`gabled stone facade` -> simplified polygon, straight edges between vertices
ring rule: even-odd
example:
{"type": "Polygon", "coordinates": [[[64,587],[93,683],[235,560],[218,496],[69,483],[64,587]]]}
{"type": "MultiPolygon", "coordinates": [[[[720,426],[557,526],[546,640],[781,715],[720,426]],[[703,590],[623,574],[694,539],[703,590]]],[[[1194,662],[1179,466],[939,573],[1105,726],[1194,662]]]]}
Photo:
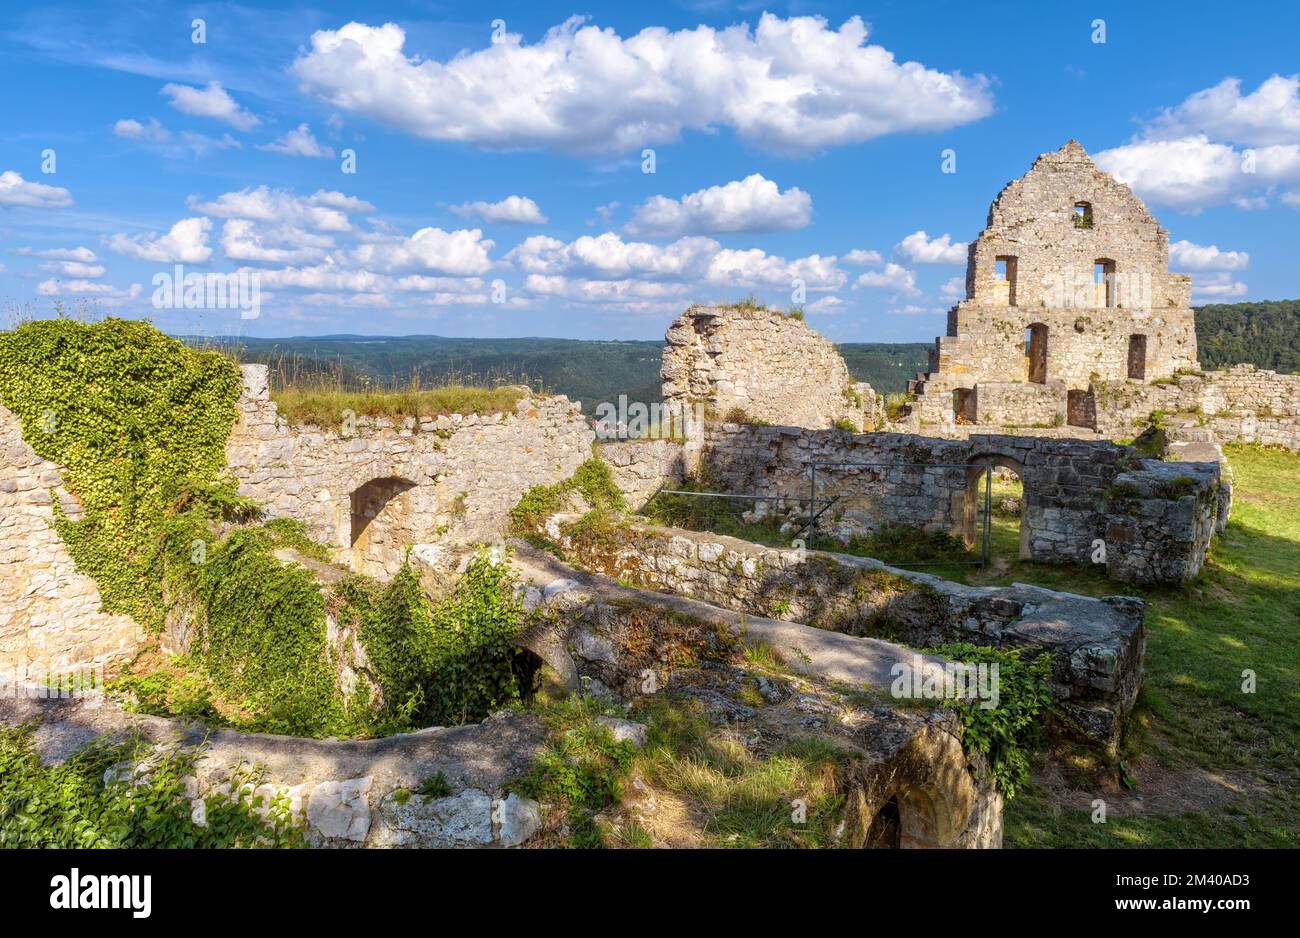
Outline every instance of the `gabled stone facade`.
{"type": "Polygon", "coordinates": [[[1058,151],[1041,155],[1026,175],[1008,184],[991,205],[986,227],[970,245],[965,299],[950,311],[947,334],[936,339],[928,373],[909,388],[918,396],[909,415],[913,423],[1009,424],[1021,398],[1030,424],[1090,426],[1087,397],[1095,380],[1128,378],[1145,383],[1198,367],[1189,276],[1168,271],[1168,234],[1129,188],[1097,168],[1078,141],[1071,140],[1058,151]]]}

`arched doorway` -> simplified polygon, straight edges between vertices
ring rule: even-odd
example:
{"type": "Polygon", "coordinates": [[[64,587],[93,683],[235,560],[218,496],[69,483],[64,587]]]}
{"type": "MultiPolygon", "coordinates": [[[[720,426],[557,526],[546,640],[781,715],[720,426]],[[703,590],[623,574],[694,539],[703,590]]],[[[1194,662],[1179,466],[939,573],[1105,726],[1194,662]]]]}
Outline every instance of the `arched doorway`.
{"type": "Polygon", "coordinates": [[[963,524],[965,541],[968,548],[975,549],[988,532],[988,559],[1003,558],[1031,559],[1027,504],[1030,494],[1025,487],[1023,466],[1013,458],[995,454],[976,457],[969,468],[964,503],[963,524]]]}
{"type": "Polygon", "coordinates": [[[412,513],[408,494],[415,486],[414,482],[398,477],[386,477],[370,480],[351,493],[351,519],[349,565],[359,572],[380,576],[392,576],[399,570],[405,559],[406,548],[414,541],[412,534],[412,513]]]}

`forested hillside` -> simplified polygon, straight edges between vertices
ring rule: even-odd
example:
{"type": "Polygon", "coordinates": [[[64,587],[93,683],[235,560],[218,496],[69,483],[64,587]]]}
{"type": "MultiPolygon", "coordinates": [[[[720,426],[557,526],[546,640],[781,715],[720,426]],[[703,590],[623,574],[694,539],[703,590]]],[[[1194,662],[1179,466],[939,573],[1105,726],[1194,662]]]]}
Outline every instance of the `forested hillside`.
{"type": "MultiPolygon", "coordinates": [[[[417,380],[423,387],[451,383],[478,384],[524,383],[581,401],[589,414],[602,401],[616,402],[619,394],[626,394],[631,401],[659,401],[662,341],[607,341],[540,338],[481,339],[428,336],[378,337],[344,335],[275,339],[249,338],[218,340],[218,344],[231,349],[241,361],[270,364],[273,384],[328,382],[352,389],[369,384],[385,387],[405,387],[417,380]]],[[[839,347],[855,379],[866,381],[883,394],[902,390],[907,380],[926,366],[928,344],[849,343],[839,347]]]]}
{"type": "MultiPolygon", "coordinates": [[[[659,401],[662,341],[618,341],[535,338],[482,339],[429,336],[381,337],[341,335],[274,339],[249,338],[220,340],[220,344],[237,348],[241,361],[270,363],[273,383],[301,383],[324,379],[352,390],[360,386],[405,387],[416,381],[424,387],[453,383],[482,384],[522,383],[582,401],[587,414],[603,401],[615,402],[621,393],[633,401],[659,401]]],[[[1282,372],[1300,372],[1300,300],[1207,305],[1196,310],[1200,363],[1208,370],[1242,362],[1282,372]]],[[[838,346],[855,380],[868,382],[882,395],[904,390],[908,379],[927,369],[930,343],[846,343],[838,346]]]]}
{"type": "Polygon", "coordinates": [[[1195,310],[1200,363],[1204,368],[1212,369],[1249,361],[1259,367],[1285,373],[1300,373],[1300,299],[1229,304],[1212,304],[1195,310]]]}

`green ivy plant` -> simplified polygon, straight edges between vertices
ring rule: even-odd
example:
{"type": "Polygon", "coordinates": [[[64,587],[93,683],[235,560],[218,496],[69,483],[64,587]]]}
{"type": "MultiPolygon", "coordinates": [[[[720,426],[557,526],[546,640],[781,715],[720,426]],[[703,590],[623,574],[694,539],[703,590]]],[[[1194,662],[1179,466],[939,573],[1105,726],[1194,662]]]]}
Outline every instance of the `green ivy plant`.
{"type": "MultiPolygon", "coordinates": [[[[311,541],[300,523],[282,519],[258,523],[258,505],[238,495],[236,481],[223,475],[225,443],[235,422],[241,379],[234,362],[218,353],[191,348],[143,322],[110,318],[92,323],[61,319],[31,321],[0,335],[0,401],[19,417],[26,442],[40,455],[63,467],[63,480],[84,511],[74,519],[55,506],[55,525],[80,570],[95,579],[106,611],[127,614],[155,634],[180,618],[191,626],[192,645],[185,679],[133,675],[120,684],[140,710],[220,719],[245,730],[300,735],[372,735],[411,727],[421,720],[464,723],[519,700],[520,653],[507,643],[521,619],[507,566],[477,560],[451,598],[431,608],[408,567],[388,587],[359,576],[325,591],[310,570],[275,556],[286,546],[314,560],[329,560],[329,549],[311,541]],[[344,700],[327,643],[327,601],[347,621],[354,621],[383,693],[372,701],[368,684],[344,700]],[[218,699],[228,706],[223,717],[214,706],[218,699]]],[[[618,492],[600,463],[582,467],[569,483],[589,497],[607,501],[618,492]]]]}

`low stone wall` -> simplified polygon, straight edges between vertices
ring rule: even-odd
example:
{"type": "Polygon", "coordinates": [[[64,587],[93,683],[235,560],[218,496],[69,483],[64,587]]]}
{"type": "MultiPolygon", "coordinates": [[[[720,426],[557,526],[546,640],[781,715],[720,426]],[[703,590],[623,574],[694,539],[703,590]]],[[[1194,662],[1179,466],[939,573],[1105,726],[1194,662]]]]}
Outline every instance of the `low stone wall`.
{"type": "Polygon", "coordinates": [[[1220,442],[1258,443],[1300,450],[1300,375],[1285,375],[1244,364],[1220,371],[1180,375],[1159,384],[1143,384],[1131,381],[1095,382],[1093,386],[1098,430],[1110,436],[1128,436],[1150,423],[1150,414],[1159,411],[1169,414],[1195,414],[1199,422],[1220,442]]]}
{"type": "Polygon", "coordinates": [[[1076,732],[1107,747],[1114,745],[1136,698],[1142,679],[1145,642],[1143,602],[1135,597],[1114,596],[1097,599],[1022,585],[1007,587],[969,587],[923,573],[892,568],[868,558],[818,551],[776,549],[730,537],[642,524],[621,525],[594,537],[575,536],[565,529],[570,518],[558,516],[547,525],[547,533],[575,562],[632,584],[701,600],[742,613],[801,623],[838,632],[901,641],[920,648],[955,641],[1028,649],[1053,655],[1054,693],[1076,732]]]}
{"type": "MultiPolygon", "coordinates": [[[[716,424],[708,426],[702,465],[712,479],[731,491],[786,497],[793,518],[806,517],[814,462],[817,498],[838,497],[819,522],[819,530],[842,539],[889,524],[905,524],[928,532],[943,531],[974,545],[979,478],[987,465],[1006,466],[1019,474],[1024,486],[1021,531],[1021,557],[1041,562],[1095,564],[1098,540],[1104,540],[1113,515],[1124,511],[1124,505],[1109,507],[1106,496],[1119,473],[1143,468],[1134,448],[1103,441],[1081,441],[1005,435],[973,435],[961,441],[892,433],[855,434],[788,427],[716,424]]],[[[1145,523],[1129,526],[1136,539],[1106,545],[1111,574],[1135,582],[1182,582],[1203,563],[1206,543],[1198,534],[1199,517],[1176,511],[1161,516],[1174,527],[1160,532],[1145,523]],[[1139,575],[1137,571],[1158,545],[1163,549],[1177,548],[1187,555],[1179,561],[1171,560],[1139,575]],[[1182,571],[1176,580],[1162,580],[1175,571],[1182,571]]],[[[1218,498],[1218,464],[1204,464],[1202,469],[1186,469],[1200,499],[1218,498]]]]}
{"type": "Polygon", "coordinates": [[[130,617],[101,612],[101,597],[93,580],[77,570],[64,542],[53,527],[55,502],[70,520],[80,520],[82,505],[63,486],[59,466],[39,456],[23,438],[20,422],[14,414],[0,405],[0,682],[44,681],[48,675],[64,675],[80,682],[111,662],[134,655],[144,633],[130,617]]]}
{"type": "MultiPolygon", "coordinates": [[[[519,641],[549,663],[575,687],[629,699],[657,693],[697,705],[712,723],[731,725],[738,740],[757,738],[765,748],[812,734],[851,754],[839,787],[846,800],[844,846],[999,847],[1002,839],[1002,800],[979,753],[964,751],[956,712],[935,702],[938,709],[890,706],[887,695],[895,664],[920,660],[920,656],[892,643],[740,614],[693,600],[626,587],[606,577],[579,571],[543,552],[519,548],[519,567],[526,584],[525,604],[543,610],[542,621],[519,641]],[[797,676],[787,677],[746,665],[738,641],[767,645],[797,676]],[[890,803],[897,807],[901,830],[892,844],[874,843],[876,817],[890,803]],[[842,687],[879,692],[879,700],[849,700],[842,687]]],[[[944,660],[924,655],[924,666],[942,668],[944,660]]]]}
{"type": "Polygon", "coordinates": [[[401,566],[407,545],[438,540],[461,541],[490,540],[506,530],[508,513],[530,486],[563,481],[589,456],[595,435],[575,404],[562,397],[522,398],[513,414],[451,415],[421,421],[356,418],[354,431],[290,425],[280,417],[268,391],[266,365],[244,365],[244,391],[239,400],[240,418],[225,448],[229,473],[239,481],[239,493],[259,500],[271,516],[301,519],[312,537],[337,549],[336,559],[368,574],[390,577],[401,566]]]}
{"type": "MultiPolygon", "coordinates": [[[[540,804],[503,791],[508,781],[526,771],[542,751],[546,728],[531,715],[492,717],[482,723],[368,740],[317,739],[242,733],[128,712],[99,694],[74,698],[44,698],[35,696],[0,697],[0,724],[11,726],[36,721],[32,744],[44,764],[62,762],[105,734],[131,733],[159,747],[198,746],[201,752],[186,786],[194,823],[205,823],[204,797],[229,788],[235,770],[257,769],[262,775],[254,791],[268,805],[274,797],[287,796],[291,813],[305,819],[310,844],[320,847],[496,847],[521,845],[538,830],[543,816],[540,804]],[[413,792],[434,774],[441,772],[452,793],[427,800],[413,792]]],[[[123,764],[121,774],[129,774],[133,767],[123,764]]]]}

